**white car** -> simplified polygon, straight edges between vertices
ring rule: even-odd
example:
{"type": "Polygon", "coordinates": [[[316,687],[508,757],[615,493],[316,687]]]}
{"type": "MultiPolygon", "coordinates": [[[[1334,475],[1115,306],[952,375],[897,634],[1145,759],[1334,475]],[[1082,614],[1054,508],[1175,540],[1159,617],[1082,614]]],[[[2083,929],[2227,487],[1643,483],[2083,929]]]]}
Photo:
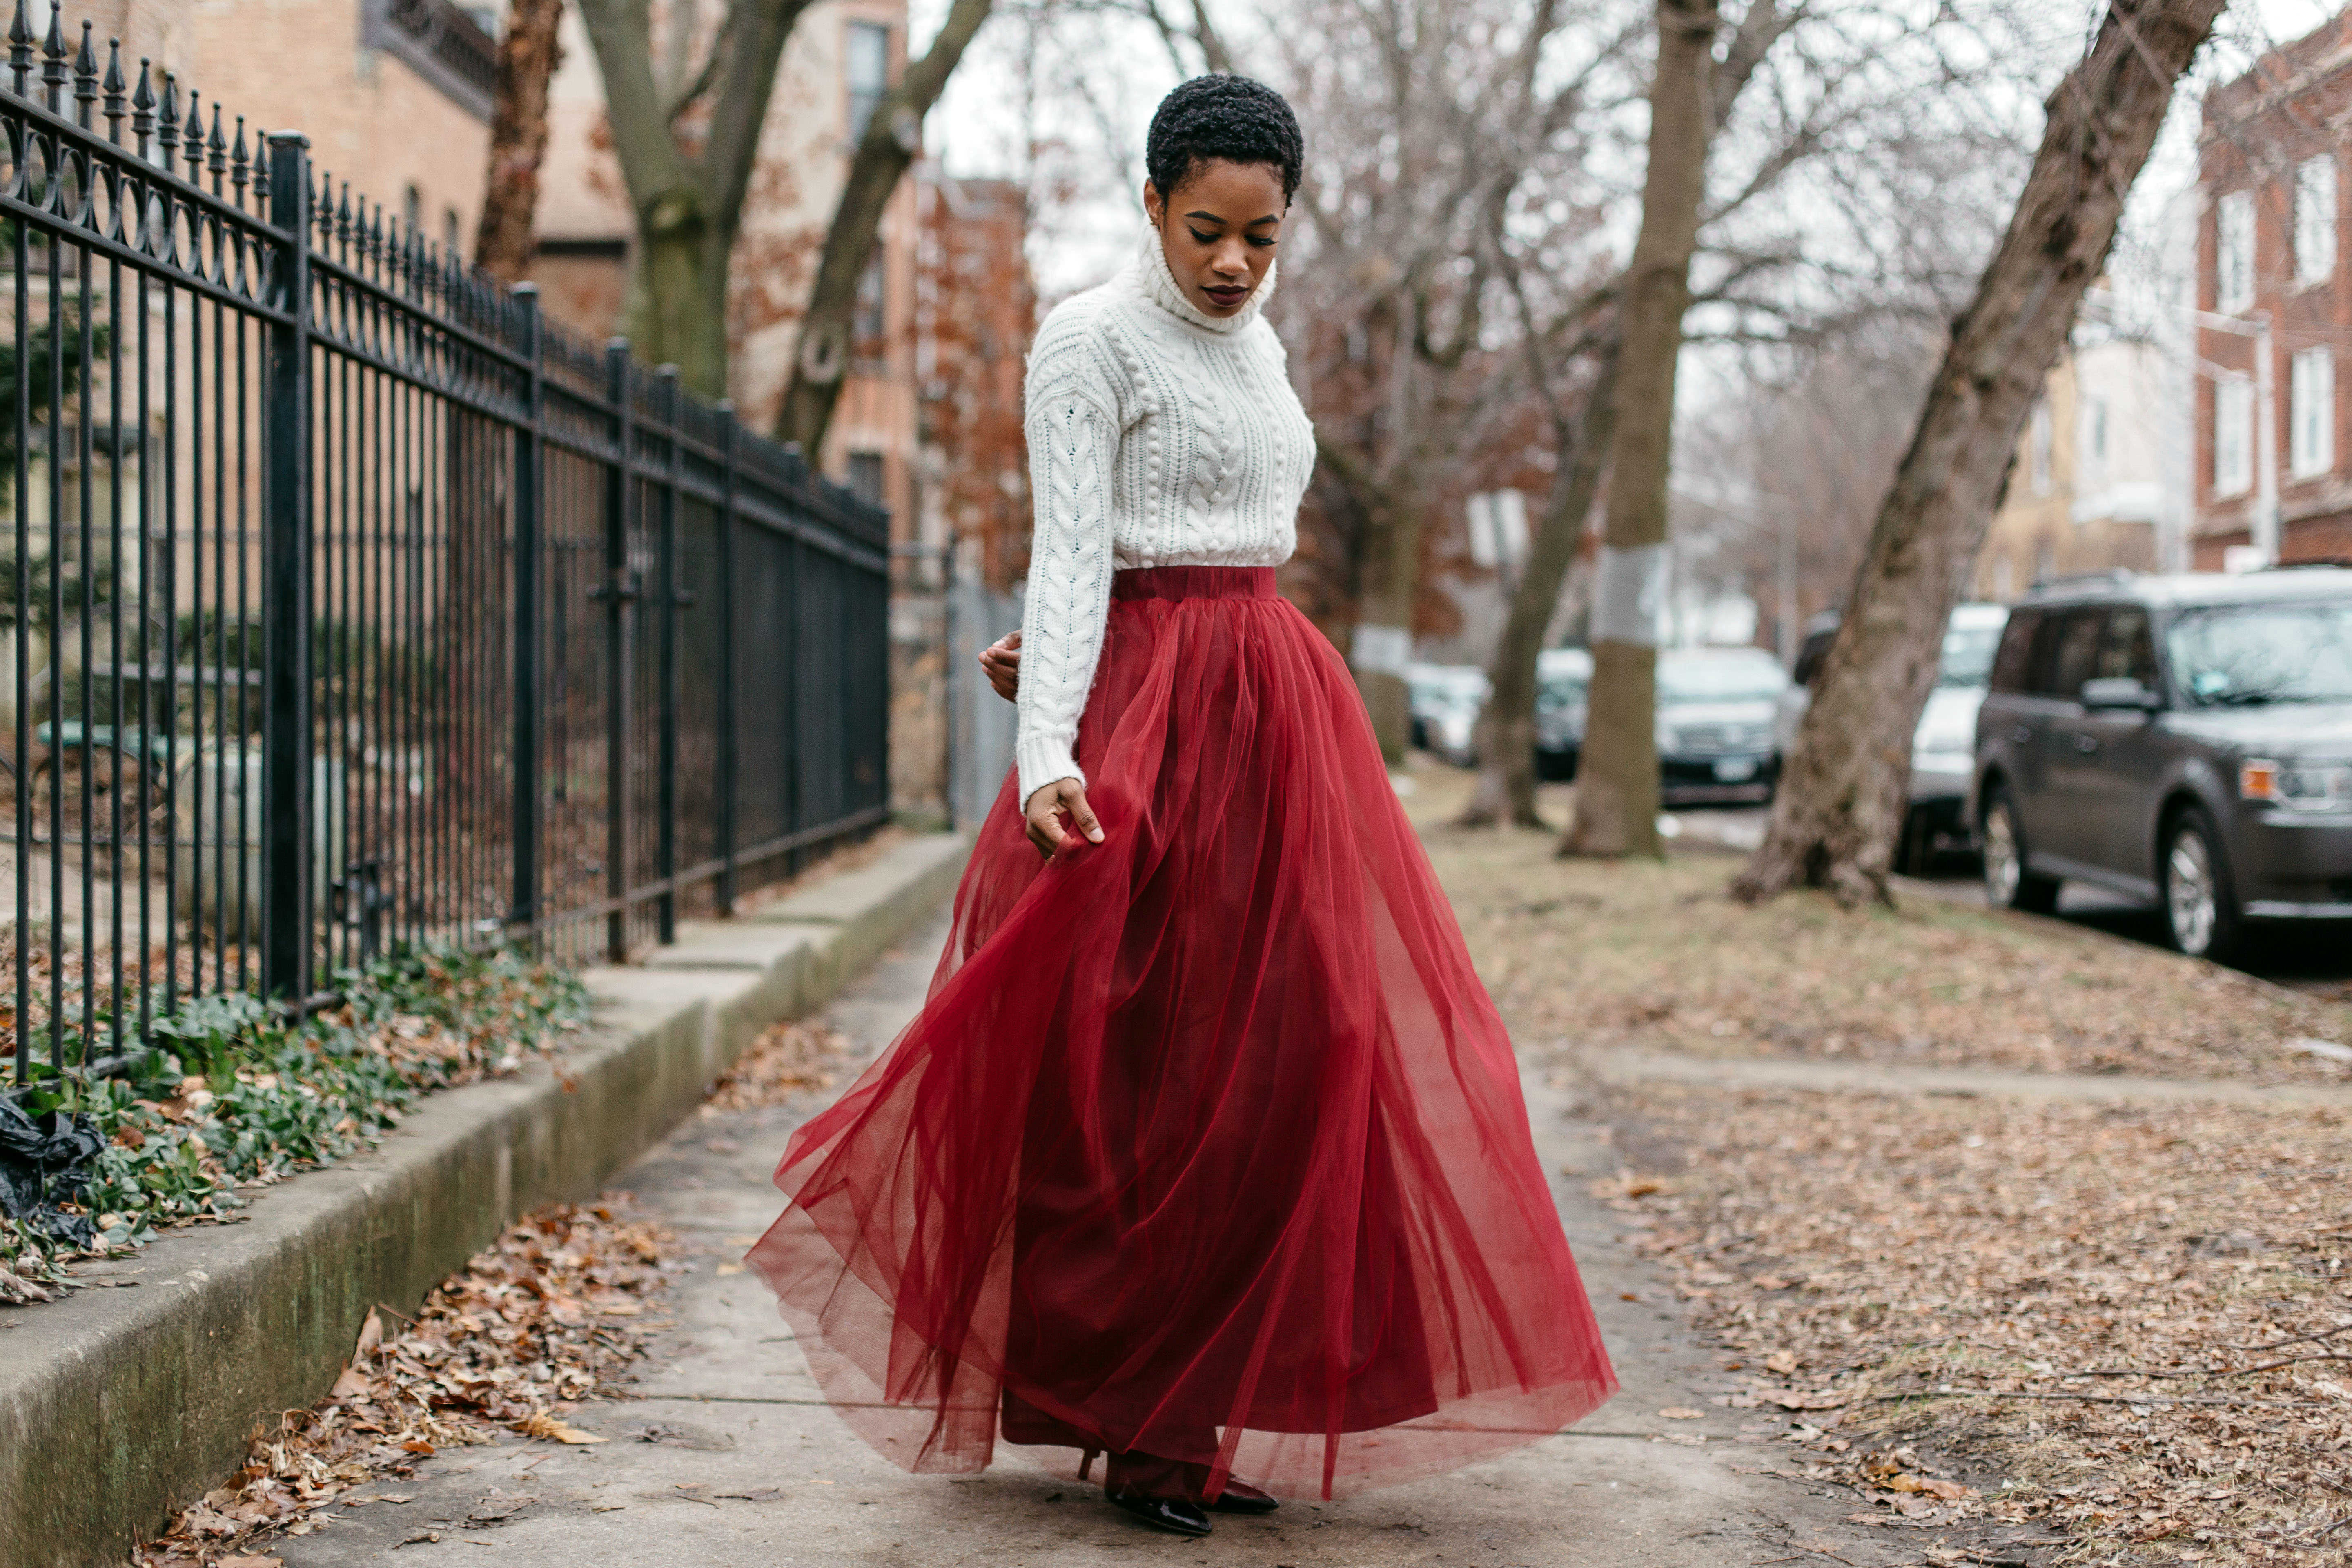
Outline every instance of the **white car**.
{"type": "MultiPolygon", "coordinates": [[[[2006,605],[1966,602],[1955,607],[1946,630],[1936,682],[1915,731],[1909,791],[1910,805],[1896,859],[1897,869],[1917,874],[1940,847],[1974,846],[1965,807],[1973,779],[1976,719],[1987,691],[1992,660],[2010,615],[2006,605]]],[[[1780,753],[1786,757],[1839,622],[1833,612],[1808,623],[1790,686],[1781,700],[1778,721],[1780,753]]]]}
{"type": "Polygon", "coordinates": [[[1413,662],[1405,667],[1412,742],[1456,765],[1470,766],[1476,763],[1475,738],[1476,721],[1491,689],[1486,671],[1477,666],[1445,666],[1413,662]]]}

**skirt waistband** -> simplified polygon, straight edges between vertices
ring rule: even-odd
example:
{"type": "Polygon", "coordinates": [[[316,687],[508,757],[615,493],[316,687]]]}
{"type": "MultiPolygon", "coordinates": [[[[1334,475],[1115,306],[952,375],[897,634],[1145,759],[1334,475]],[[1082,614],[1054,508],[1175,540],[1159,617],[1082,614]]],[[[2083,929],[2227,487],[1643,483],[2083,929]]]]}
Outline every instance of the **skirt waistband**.
{"type": "Polygon", "coordinates": [[[1268,566],[1223,566],[1196,564],[1120,570],[1114,573],[1110,592],[1113,599],[1276,598],[1276,569],[1268,566]]]}

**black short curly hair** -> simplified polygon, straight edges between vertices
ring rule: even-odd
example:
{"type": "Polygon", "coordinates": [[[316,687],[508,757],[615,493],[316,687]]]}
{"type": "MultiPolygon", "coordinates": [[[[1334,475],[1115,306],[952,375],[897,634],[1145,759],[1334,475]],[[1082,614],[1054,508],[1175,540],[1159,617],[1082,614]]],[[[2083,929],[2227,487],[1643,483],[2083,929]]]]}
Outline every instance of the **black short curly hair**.
{"type": "Polygon", "coordinates": [[[1146,139],[1146,168],[1152,184],[1167,199],[1206,162],[1222,161],[1270,165],[1279,172],[1286,205],[1292,199],[1302,175],[1303,139],[1292,108],[1279,93],[1257,80],[1228,74],[1192,78],[1169,93],[1157,109],[1146,139]]]}

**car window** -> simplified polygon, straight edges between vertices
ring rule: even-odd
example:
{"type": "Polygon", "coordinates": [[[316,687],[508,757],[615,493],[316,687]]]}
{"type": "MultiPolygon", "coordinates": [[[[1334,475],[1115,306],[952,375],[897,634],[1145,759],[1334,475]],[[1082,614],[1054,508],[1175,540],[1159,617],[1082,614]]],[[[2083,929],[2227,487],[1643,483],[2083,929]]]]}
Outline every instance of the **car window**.
{"type": "Polygon", "coordinates": [[[2149,618],[2145,609],[2135,606],[2123,606],[2108,611],[2095,662],[2094,678],[2106,679],[2129,678],[2152,689],[2157,684],[2156,660],[2149,618]]]}
{"type": "Polygon", "coordinates": [[[2046,613],[2035,629],[2030,652],[2023,689],[2029,693],[2045,695],[2056,691],[2055,665],[2060,643],[2069,618],[2064,611],[2046,613]]]}
{"type": "Polygon", "coordinates": [[[1992,667],[1990,683],[1992,689],[2006,692],[2021,692],[2029,689],[2028,677],[2036,632],[2046,618],[2037,612],[2022,611],[2012,614],[2003,632],[1992,667]]]}
{"type": "Polygon", "coordinates": [[[1747,657],[1671,656],[1660,659],[1656,675],[1658,701],[1693,703],[1776,699],[1788,684],[1788,679],[1769,656],[1747,657]]]}
{"type": "Polygon", "coordinates": [[[2076,697],[2085,680],[2093,677],[2107,616],[2104,609],[2077,609],[2065,615],[2049,666],[2045,694],[2069,699],[2076,697]]]}
{"type": "Polygon", "coordinates": [[[1987,685],[1997,647],[2004,646],[2001,629],[1988,626],[1948,626],[1938,661],[1937,686],[1952,688],[1970,688],[1987,685]]]}
{"type": "Polygon", "coordinates": [[[2352,702],[2352,602],[2318,602],[2232,605],[2192,610],[2180,614],[2167,629],[2167,650],[2179,690],[2198,706],[2246,706],[2282,702],[2352,702]]]}

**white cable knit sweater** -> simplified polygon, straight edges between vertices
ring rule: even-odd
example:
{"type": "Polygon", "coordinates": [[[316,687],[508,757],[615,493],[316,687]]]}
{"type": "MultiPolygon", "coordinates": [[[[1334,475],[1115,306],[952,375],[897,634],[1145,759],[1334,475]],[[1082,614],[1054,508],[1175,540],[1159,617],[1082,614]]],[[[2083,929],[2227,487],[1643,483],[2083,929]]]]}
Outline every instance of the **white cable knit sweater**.
{"type": "Polygon", "coordinates": [[[1213,318],[1193,307],[1172,279],[1156,234],[1147,231],[1138,255],[1111,280],[1059,304],[1041,326],[1028,360],[1024,405],[1034,513],[1023,628],[1015,755],[1022,800],[1057,779],[1081,778],[1072,750],[1104,641],[1113,571],[1165,565],[1273,566],[1287,560],[1296,546],[1296,514],[1314,464],[1313,428],[1286,377],[1284,348],[1259,311],[1276,283],[1272,267],[1244,307],[1232,318],[1213,318]]]}

